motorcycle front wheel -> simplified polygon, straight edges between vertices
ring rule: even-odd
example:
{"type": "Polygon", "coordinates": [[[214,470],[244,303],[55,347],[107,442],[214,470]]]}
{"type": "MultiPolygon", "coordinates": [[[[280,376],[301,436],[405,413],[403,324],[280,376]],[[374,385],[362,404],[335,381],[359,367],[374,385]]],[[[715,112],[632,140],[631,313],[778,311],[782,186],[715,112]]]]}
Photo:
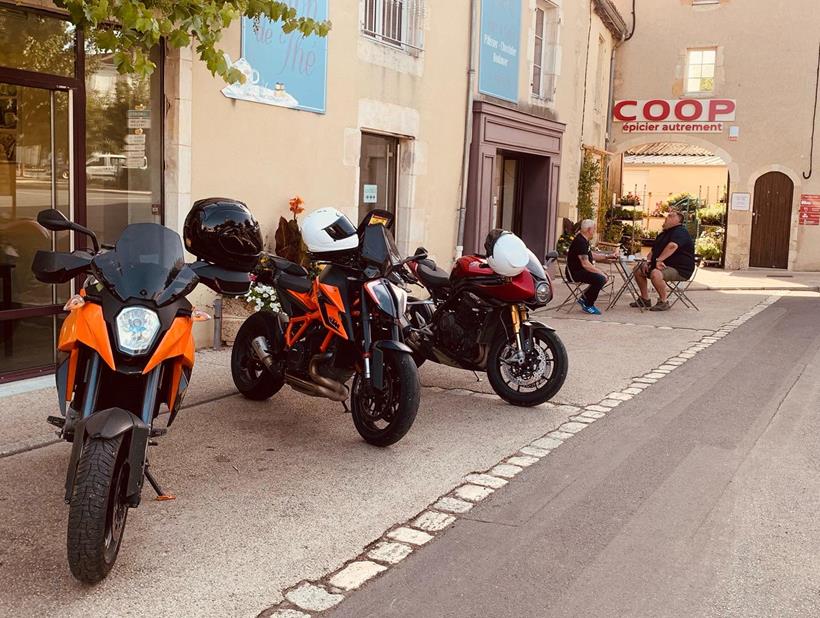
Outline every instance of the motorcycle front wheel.
{"type": "Polygon", "coordinates": [[[414,421],[418,410],[420,395],[420,387],[416,365],[411,355],[390,350],[384,350],[384,389],[380,391],[373,388],[359,372],[355,375],[351,393],[351,411],[355,427],[365,441],[371,444],[383,447],[396,443],[408,432],[414,421]]]}
{"type": "Polygon", "coordinates": [[[78,464],[73,493],[70,500],[67,539],[67,552],[70,569],[74,576],[83,583],[94,584],[104,579],[113,567],[120,549],[128,512],[128,508],[125,502],[128,479],[128,467],[125,463],[125,453],[122,449],[122,435],[112,439],[89,439],[84,446],[78,464]]]}
{"type": "Polygon", "coordinates": [[[509,403],[519,406],[534,406],[546,402],[558,393],[566,378],[568,367],[568,357],[562,342],[556,333],[543,327],[532,331],[530,344],[522,362],[514,359],[518,350],[514,336],[503,334],[495,340],[489,351],[487,363],[488,379],[496,394],[509,403]]]}

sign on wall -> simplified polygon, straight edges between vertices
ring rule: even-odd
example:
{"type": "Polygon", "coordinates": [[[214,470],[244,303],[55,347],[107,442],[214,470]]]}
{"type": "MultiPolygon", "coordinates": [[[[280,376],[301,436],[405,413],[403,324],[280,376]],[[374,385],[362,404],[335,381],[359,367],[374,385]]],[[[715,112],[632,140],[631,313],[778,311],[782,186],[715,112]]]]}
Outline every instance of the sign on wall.
{"type": "Polygon", "coordinates": [[[613,107],[613,121],[622,122],[622,132],[627,133],[723,133],[726,122],[735,121],[736,101],[731,99],[667,99],[635,100],[628,99],[616,101],[613,107]]]}
{"type": "MultiPolygon", "coordinates": [[[[298,30],[285,35],[280,24],[263,17],[258,23],[243,17],[241,56],[232,66],[239,69],[247,78],[244,84],[235,83],[221,90],[226,97],[271,105],[320,113],[326,112],[327,60],[327,39],[313,35],[305,38],[298,30]]],[[[328,0],[289,0],[288,4],[294,7],[300,15],[323,21],[328,18],[328,0]]]]}
{"type": "Polygon", "coordinates": [[[820,225],[820,195],[814,194],[802,194],[800,198],[799,217],[799,225],[807,225],[816,226],[820,225]]]}
{"type": "Polygon", "coordinates": [[[745,192],[733,192],[731,195],[730,205],[731,203],[731,210],[738,211],[749,211],[751,208],[751,193],[745,192]]]}
{"type": "Polygon", "coordinates": [[[521,0],[482,0],[481,5],[480,45],[479,52],[479,92],[513,102],[518,100],[519,53],[521,29],[521,0]]]}

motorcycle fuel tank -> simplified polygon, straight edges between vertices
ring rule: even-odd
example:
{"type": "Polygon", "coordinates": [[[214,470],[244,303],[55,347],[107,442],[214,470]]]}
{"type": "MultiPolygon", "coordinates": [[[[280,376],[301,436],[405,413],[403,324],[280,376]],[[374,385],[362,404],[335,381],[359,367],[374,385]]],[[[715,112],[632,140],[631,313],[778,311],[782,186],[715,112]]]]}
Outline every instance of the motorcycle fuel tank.
{"type": "Polygon", "coordinates": [[[451,281],[454,285],[460,280],[469,280],[474,279],[473,283],[476,293],[497,299],[512,302],[522,302],[533,298],[535,294],[535,283],[532,275],[527,269],[512,278],[503,277],[495,273],[489,266],[485,258],[474,255],[468,255],[457,259],[451,274],[451,281]]]}

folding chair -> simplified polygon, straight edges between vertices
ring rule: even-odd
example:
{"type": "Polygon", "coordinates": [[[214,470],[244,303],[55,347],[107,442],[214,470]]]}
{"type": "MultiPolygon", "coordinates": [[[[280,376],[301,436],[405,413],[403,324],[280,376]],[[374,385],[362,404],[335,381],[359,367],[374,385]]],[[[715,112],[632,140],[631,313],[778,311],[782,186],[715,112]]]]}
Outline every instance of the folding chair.
{"type": "Polygon", "coordinates": [[[669,304],[670,308],[676,304],[679,300],[688,308],[692,308],[699,311],[699,309],[692,300],[688,297],[686,293],[694,280],[698,270],[698,265],[696,262],[692,275],[688,280],[682,281],[667,281],[666,284],[670,294],[670,297],[674,297],[669,304]]]}
{"type": "MultiPolygon", "coordinates": [[[[558,262],[557,264],[560,277],[569,291],[569,293],[563,302],[555,308],[556,312],[568,305],[567,313],[578,306],[577,301],[581,299],[587,284],[573,281],[570,274],[566,268],[566,262],[558,262]]],[[[612,296],[614,280],[610,273],[607,277],[607,282],[601,290],[601,294],[608,294],[611,301],[612,296]]]]}
{"type": "Polygon", "coordinates": [[[557,312],[569,304],[568,312],[572,311],[573,308],[577,306],[577,301],[582,297],[583,291],[582,289],[583,283],[572,281],[566,268],[566,262],[559,261],[557,264],[559,276],[569,291],[569,293],[563,302],[554,308],[557,312]]]}

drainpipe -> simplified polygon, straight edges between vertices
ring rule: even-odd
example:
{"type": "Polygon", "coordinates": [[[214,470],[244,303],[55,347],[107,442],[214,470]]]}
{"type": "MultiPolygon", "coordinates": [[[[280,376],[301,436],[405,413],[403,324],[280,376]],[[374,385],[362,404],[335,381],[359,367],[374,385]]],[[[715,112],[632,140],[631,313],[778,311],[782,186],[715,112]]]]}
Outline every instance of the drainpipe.
{"type": "Polygon", "coordinates": [[[472,142],[473,108],[477,58],[477,37],[479,16],[478,9],[479,5],[478,0],[470,0],[471,16],[469,30],[469,62],[465,117],[465,138],[461,171],[460,196],[460,204],[458,212],[457,240],[454,259],[458,259],[462,255],[464,242],[469,168],[470,157],[472,142]]]}

